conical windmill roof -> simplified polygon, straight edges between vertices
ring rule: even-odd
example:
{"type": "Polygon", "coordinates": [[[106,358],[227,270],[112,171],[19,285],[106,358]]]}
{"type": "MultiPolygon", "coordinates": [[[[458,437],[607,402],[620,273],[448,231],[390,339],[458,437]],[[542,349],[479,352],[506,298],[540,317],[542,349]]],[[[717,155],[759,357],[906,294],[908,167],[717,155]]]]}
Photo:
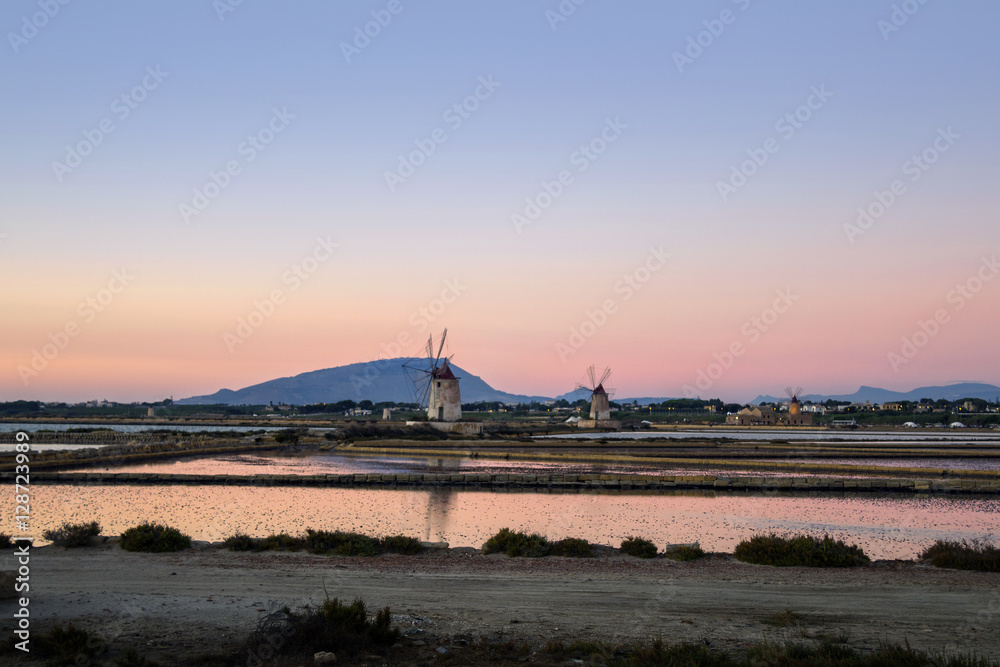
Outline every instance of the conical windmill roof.
{"type": "Polygon", "coordinates": [[[598,385],[593,391],[594,394],[607,394],[607,391],[603,388],[603,384],[598,384],[598,385]]]}
{"type": "Polygon", "coordinates": [[[453,373],[446,359],[442,364],[432,372],[432,376],[436,379],[444,379],[446,380],[457,379],[453,373]]]}

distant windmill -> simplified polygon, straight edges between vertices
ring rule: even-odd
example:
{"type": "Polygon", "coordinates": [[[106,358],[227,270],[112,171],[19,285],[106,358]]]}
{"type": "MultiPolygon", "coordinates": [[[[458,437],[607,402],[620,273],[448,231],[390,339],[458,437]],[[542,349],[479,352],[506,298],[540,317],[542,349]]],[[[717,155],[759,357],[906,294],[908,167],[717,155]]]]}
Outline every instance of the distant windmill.
{"type": "Polygon", "coordinates": [[[588,389],[591,393],[590,400],[591,404],[590,419],[595,420],[610,420],[610,409],[609,398],[614,390],[609,391],[603,384],[609,380],[611,373],[611,369],[607,367],[598,379],[595,370],[595,366],[591,365],[588,369],[587,374],[587,380],[589,380],[589,385],[583,382],[577,384],[577,389],[588,389]]]}
{"type": "Polygon", "coordinates": [[[435,355],[433,335],[428,338],[426,359],[414,359],[402,366],[414,385],[414,393],[417,403],[422,407],[426,407],[428,419],[440,421],[459,421],[461,417],[461,402],[459,388],[459,380],[452,371],[449,363],[450,357],[442,359],[447,333],[445,328],[435,355]]]}
{"type": "Polygon", "coordinates": [[[785,394],[790,398],[789,411],[789,415],[797,415],[801,414],[801,405],[797,396],[803,391],[802,387],[795,387],[789,386],[785,388],[785,394]]]}

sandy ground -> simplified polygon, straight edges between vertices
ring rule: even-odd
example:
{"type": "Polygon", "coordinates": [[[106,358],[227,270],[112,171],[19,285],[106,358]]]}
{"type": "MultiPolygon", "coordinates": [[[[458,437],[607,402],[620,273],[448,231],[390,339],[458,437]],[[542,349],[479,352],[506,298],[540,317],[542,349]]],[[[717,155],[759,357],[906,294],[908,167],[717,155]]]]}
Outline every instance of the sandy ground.
{"type": "MultiPolygon", "coordinates": [[[[484,556],[469,549],[438,551],[414,557],[339,558],[293,553],[247,554],[208,548],[174,554],[132,554],[110,544],[82,549],[38,548],[31,557],[31,618],[35,632],[55,622],[70,622],[97,631],[113,646],[133,645],[170,662],[170,657],[239,646],[262,615],[286,605],[294,607],[322,602],[325,590],[331,597],[363,597],[371,610],[389,604],[408,641],[446,637],[523,638],[538,645],[550,638],[626,640],[662,636],[665,640],[707,642],[712,648],[733,648],[766,640],[802,639],[824,633],[849,635],[851,645],[873,647],[881,640],[904,641],[923,649],[961,648],[1000,658],[1000,574],[947,571],[909,562],[884,561],[856,570],[756,567],[719,554],[689,564],[660,559],[646,561],[608,552],[595,559],[510,559],[502,555],[484,556]],[[796,627],[774,627],[763,622],[784,609],[799,613],[803,622],[796,627]]],[[[0,626],[9,637],[14,601],[0,600],[0,626]]]]}

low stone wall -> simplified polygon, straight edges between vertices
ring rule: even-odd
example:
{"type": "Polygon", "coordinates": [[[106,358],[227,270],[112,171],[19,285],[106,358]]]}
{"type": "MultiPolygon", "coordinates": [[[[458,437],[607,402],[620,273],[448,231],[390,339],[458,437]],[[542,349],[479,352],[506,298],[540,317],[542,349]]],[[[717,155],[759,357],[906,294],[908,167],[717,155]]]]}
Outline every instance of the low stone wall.
{"type": "Polygon", "coordinates": [[[337,447],[338,452],[349,454],[424,456],[458,457],[484,459],[561,462],[587,462],[623,465],[643,465],[665,467],[690,466],[801,473],[875,474],[888,476],[897,475],[909,475],[933,477],[955,477],[979,479],[986,481],[1000,481],[1000,472],[988,470],[946,469],[823,463],[817,464],[789,462],[757,461],[743,459],[683,458],[666,455],[655,456],[618,453],[603,454],[595,452],[493,452],[431,448],[384,447],[348,445],[337,447]]]}
{"type": "MultiPolygon", "coordinates": [[[[330,487],[385,488],[440,487],[506,489],[546,489],[572,491],[631,490],[659,491],[681,489],[720,491],[790,492],[795,491],[826,492],[873,492],[991,494],[1000,493],[1000,482],[976,480],[862,479],[804,477],[751,477],[673,476],[610,474],[551,475],[509,474],[401,474],[287,475],[196,475],[141,473],[78,472],[33,471],[31,483],[162,485],[297,486],[330,487]]],[[[0,479],[12,483],[15,476],[10,472],[2,472],[0,479]]]]}
{"type": "MultiPolygon", "coordinates": [[[[53,450],[30,453],[30,464],[33,477],[41,470],[72,467],[120,465],[128,463],[195,455],[207,455],[231,453],[272,451],[284,447],[266,439],[259,442],[252,439],[218,438],[196,438],[180,440],[173,439],[145,443],[129,440],[127,444],[68,450],[53,450]]],[[[14,452],[0,454],[0,471],[12,471],[16,463],[14,452]]],[[[38,442],[32,439],[31,444],[38,442]]]]}

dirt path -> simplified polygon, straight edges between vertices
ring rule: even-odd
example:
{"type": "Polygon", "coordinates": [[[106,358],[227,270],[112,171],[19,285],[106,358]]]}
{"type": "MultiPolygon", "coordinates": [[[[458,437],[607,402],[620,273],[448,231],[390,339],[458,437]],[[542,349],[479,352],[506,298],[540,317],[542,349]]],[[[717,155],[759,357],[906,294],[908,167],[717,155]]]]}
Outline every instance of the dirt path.
{"type": "MultiPolygon", "coordinates": [[[[371,609],[389,604],[408,636],[502,636],[542,643],[549,638],[643,639],[659,635],[670,641],[706,641],[714,648],[734,647],[766,640],[796,639],[825,633],[849,635],[851,645],[871,647],[886,638],[926,649],[961,648],[1000,658],[1000,574],[943,571],[910,563],[884,562],[857,571],[752,566],[718,555],[692,564],[606,555],[596,559],[511,559],[452,550],[415,557],[339,558],[292,554],[238,554],[215,549],[175,554],[132,554],[109,546],[68,551],[50,548],[35,549],[31,559],[31,611],[36,630],[51,622],[72,620],[99,631],[109,641],[165,653],[205,650],[240,644],[262,614],[287,605],[293,607],[322,602],[325,587],[331,597],[363,597],[371,609]],[[763,621],[783,610],[797,611],[802,622],[792,627],[775,627],[763,621]]],[[[14,602],[0,602],[0,617],[10,620],[14,602]]],[[[1,621],[5,632],[11,627],[8,620],[1,621]]]]}

